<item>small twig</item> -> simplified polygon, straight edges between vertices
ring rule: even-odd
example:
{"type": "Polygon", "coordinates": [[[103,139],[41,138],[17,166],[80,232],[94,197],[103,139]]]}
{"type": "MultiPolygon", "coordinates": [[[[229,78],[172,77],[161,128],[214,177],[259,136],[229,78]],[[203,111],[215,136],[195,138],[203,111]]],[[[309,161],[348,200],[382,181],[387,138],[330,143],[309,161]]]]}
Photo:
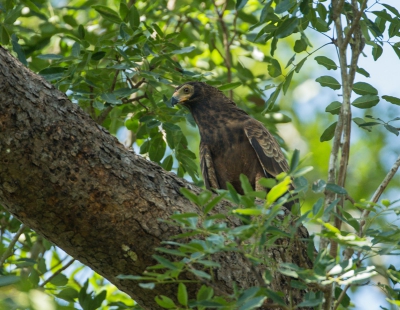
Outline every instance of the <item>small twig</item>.
{"type": "MultiPolygon", "coordinates": [[[[141,100],[141,99],[148,98],[147,94],[146,93],[143,95],[128,99],[124,99],[122,100],[124,104],[125,103],[130,103],[141,100]]],[[[146,109],[148,108],[146,107],[145,107],[146,109]]]]}
{"type": "MultiPolygon", "coordinates": [[[[229,84],[232,80],[232,76],[231,67],[232,66],[231,59],[230,50],[229,35],[229,31],[223,18],[224,13],[226,9],[228,2],[228,0],[225,1],[222,8],[221,7],[221,11],[218,10],[215,0],[213,0],[213,3],[215,8],[216,14],[217,12],[219,22],[221,26],[222,30],[223,43],[225,51],[225,58],[224,58],[226,69],[227,67],[227,80],[229,84]]],[[[233,91],[229,89],[229,96],[231,100],[233,97],[233,91]]]]}
{"type": "Polygon", "coordinates": [[[63,271],[67,269],[75,260],[76,259],[71,259],[68,263],[61,268],[59,269],[55,272],[46,280],[40,285],[39,286],[39,287],[43,287],[52,280],[52,279],[63,271]]]}
{"type": "MultiPolygon", "coordinates": [[[[384,190],[385,190],[391,180],[398,170],[400,165],[400,154],[396,161],[391,168],[380,185],[378,187],[371,199],[371,202],[376,203],[377,203],[384,190]]],[[[361,218],[359,236],[362,236],[363,232],[363,227],[365,226],[366,220],[371,211],[366,209],[362,212],[361,218]]]]}
{"type": "Polygon", "coordinates": [[[351,285],[349,283],[342,291],[339,296],[337,300],[335,301],[334,305],[333,310],[336,310],[339,306],[341,302],[346,295],[347,290],[349,289],[351,285]]]}
{"type": "Polygon", "coordinates": [[[139,88],[142,84],[146,81],[145,78],[142,78],[140,81],[133,85],[132,86],[133,89],[139,88]]]}
{"type": "Polygon", "coordinates": [[[0,269],[2,268],[4,263],[8,257],[12,256],[13,250],[15,245],[23,231],[23,230],[27,227],[23,224],[22,223],[19,229],[14,236],[10,242],[9,245],[4,253],[0,259],[0,269]]]}
{"type": "Polygon", "coordinates": [[[355,205],[354,204],[356,203],[354,199],[349,195],[346,195],[345,199],[346,197],[346,201],[347,200],[351,202],[351,204],[355,205]]]}
{"type": "Polygon", "coordinates": [[[96,121],[96,123],[101,125],[107,117],[109,113],[110,113],[113,108],[113,106],[109,106],[105,109],[104,109],[98,117],[96,121]]]}
{"type": "Polygon", "coordinates": [[[345,47],[346,48],[350,41],[351,37],[353,33],[359,25],[359,22],[366,7],[367,1],[368,0],[364,0],[362,4],[361,5],[360,9],[358,12],[356,6],[358,4],[353,5],[353,9],[355,12],[356,13],[353,20],[352,24],[345,37],[343,43],[343,47],[345,47]]]}
{"type": "Polygon", "coordinates": [[[117,70],[115,71],[117,72],[115,72],[112,84],[110,88],[110,92],[113,92],[115,89],[116,84],[119,72],[121,71],[117,70]]]}
{"type": "Polygon", "coordinates": [[[232,45],[234,40],[237,35],[237,25],[238,11],[236,11],[235,16],[233,22],[233,34],[231,39],[229,43],[229,47],[230,46],[232,45]]]}

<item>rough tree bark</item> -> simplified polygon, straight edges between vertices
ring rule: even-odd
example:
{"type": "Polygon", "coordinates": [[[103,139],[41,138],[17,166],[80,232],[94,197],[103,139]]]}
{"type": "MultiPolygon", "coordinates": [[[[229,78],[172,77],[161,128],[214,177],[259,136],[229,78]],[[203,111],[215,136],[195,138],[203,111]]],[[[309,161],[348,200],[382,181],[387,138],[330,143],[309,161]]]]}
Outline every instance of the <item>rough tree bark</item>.
{"type": "MultiPolygon", "coordinates": [[[[155,262],[151,257],[161,241],[179,233],[178,229],[156,219],[168,219],[174,211],[187,212],[200,212],[195,206],[180,194],[179,188],[184,186],[198,192],[199,189],[128,150],[77,106],[71,103],[66,96],[42,78],[31,72],[15,59],[4,49],[0,48],[0,204],[20,220],[71,255],[103,276],[129,295],[146,309],[159,309],[153,298],[160,294],[175,298],[176,286],[158,286],[153,290],[146,290],[138,286],[136,282],[116,279],[118,274],[129,274],[138,275],[155,262]]],[[[231,293],[233,281],[243,288],[258,285],[256,277],[251,273],[249,263],[238,254],[231,253],[226,256],[220,255],[214,258],[223,266],[215,274],[216,284],[221,292],[231,293]]],[[[304,266],[305,244],[298,241],[269,254],[278,261],[294,262],[304,266]]],[[[300,302],[304,292],[291,291],[289,280],[277,273],[271,289],[280,290],[293,297],[295,302],[300,302]]],[[[230,205],[226,202],[221,202],[215,212],[225,212],[230,205]]],[[[196,285],[188,286],[189,292],[193,297],[196,285]]],[[[232,218],[230,225],[234,226],[240,224],[232,218]]],[[[189,279],[191,275],[183,275],[189,279]]]]}

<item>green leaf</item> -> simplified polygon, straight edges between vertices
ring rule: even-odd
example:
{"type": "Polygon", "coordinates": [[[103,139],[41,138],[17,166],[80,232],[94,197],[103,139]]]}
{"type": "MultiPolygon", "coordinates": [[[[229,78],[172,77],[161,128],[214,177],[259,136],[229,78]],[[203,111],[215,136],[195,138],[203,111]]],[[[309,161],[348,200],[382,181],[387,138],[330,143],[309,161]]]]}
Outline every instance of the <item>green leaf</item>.
{"type": "Polygon", "coordinates": [[[299,73],[299,72],[307,59],[307,57],[305,57],[296,65],[295,72],[298,73],[299,73]]]}
{"type": "Polygon", "coordinates": [[[75,58],[79,57],[80,53],[81,46],[79,42],[74,42],[74,44],[72,46],[71,52],[71,56],[75,57],[75,58]]]}
{"type": "Polygon", "coordinates": [[[165,142],[161,136],[157,136],[156,138],[151,139],[149,150],[149,156],[150,160],[156,162],[160,162],[161,160],[164,156],[166,149],[166,144],[165,142]]]}
{"type": "Polygon", "coordinates": [[[3,23],[1,26],[0,41],[0,43],[4,45],[8,45],[9,43],[9,41],[10,37],[8,32],[7,29],[3,23]]]}
{"type": "Polygon", "coordinates": [[[388,102],[396,105],[400,105],[400,98],[395,97],[386,95],[382,96],[382,98],[383,99],[388,102]]]}
{"type": "Polygon", "coordinates": [[[97,61],[103,59],[106,54],[106,52],[102,51],[97,51],[99,52],[95,52],[92,56],[91,59],[97,61]]]}
{"type": "Polygon", "coordinates": [[[193,51],[196,47],[194,46],[188,46],[190,47],[185,47],[181,49],[177,50],[174,50],[170,53],[173,54],[180,54],[189,53],[193,51]]]}
{"type": "Polygon", "coordinates": [[[106,299],[107,293],[107,291],[105,290],[103,290],[94,298],[91,304],[91,307],[92,305],[93,309],[97,309],[101,307],[102,302],[106,299]]]}
{"type": "Polygon", "coordinates": [[[337,90],[341,88],[341,84],[334,78],[330,76],[322,76],[318,78],[317,77],[316,81],[321,84],[320,85],[324,87],[328,87],[332,89],[337,90]]]}
{"type": "Polygon", "coordinates": [[[398,10],[394,7],[387,4],[382,3],[381,5],[388,9],[388,10],[394,14],[398,17],[400,17],[400,14],[398,10]]]}
{"type": "Polygon", "coordinates": [[[293,69],[286,77],[285,81],[284,81],[282,89],[283,89],[283,93],[286,94],[287,91],[289,86],[290,86],[291,81],[295,71],[293,69]]]}
{"type": "Polygon", "coordinates": [[[161,297],[157,296],[156,295],[155,300],[157,304],[163,308],[169,309],[176,308],[176,307],[172,299],[163,295],[159,296],[161,297]]]}
{"type": "Polygon", "coordinates": [[[306,41],[302,39],[298,39],[300,40],[296,40],[295,43],[293,50],[297,53],[299,53],[305,51],[307,49],[307,45],[308,46],[306,41]]]}
{"type": "Polygon", "coordinates": [[[376,61],[382,54],[383,50],[381,46],[377,44],[376,43],[372,50],[373,59],[376,61]]]}
{"type": "Polygon", "coordinates": [[[74,302],[77,297],[78,299],[78,291],[72,288],[71,288],[67,287],[69,288],[63,289],[61,292],[56,295],[57,297],[70,302],[74,302]]]}
{"type": "Polygon", "coordinates": [[[335,62],[329,58],[324,56],[318,56],[314,58],[317,62],[319,64],[325,67],[329,70],[336,70],[338,68],[335,62]]]}
{"type": "Polygon", "coordinates": [[[173,164],[173,159],[172,155],[168,155],[163,161],[161,165],[165,170],[170,171],[171,171],[173,164]]]}
{"type": "Polygon", "coordinates": [[[290,163],[290,168],[289,173],[295,171],[298,166],[299,162],[300,154],[299,150],[295,149],[295,151],[293,153],[290,163]]]}
{"type": "Polygon", "coordinates": [[[376,105],[379,101],[379,97],[376,95],[365,95],[358,98],[353,101],[352,105],[358,108],[365,109],[370,108],[376,105]]]}
{"type": "Polygon", "coordinates": [[[160,28],[156,23],[153,23],[152,26],[159,36],[161,38],[165,37],[164,36],[164,33],[163,32],[160,28]]]}
{"type": "Polygon", "coordinates": [[[216,205],[225,197],[226,193],[223,193],[212,199],[204,208],[204,214],[208,214],[214,207],[216,205]]]}
{"type": "Polygon", "coordinates": [[[16,52],[18,59],[18,60],[26,66],[28,65],[26,58],[21,46],[19,45],[18,40],[19,40],[17,36],[16,36],[14,32],[11,36],[11,41],[14,52],[16,52]]]}
{"type": "Polygon", "coordinates": [[[54,54],[41,54],[43,55],[38,55],[37,58],[45,60],[56,60],[63,59],[63,56],[54,54]]]}
{"type": "Polygon", "coordinates": [[[330,30],[329,26],[328,26],[327,22],[319,17],[318,16],[315,20],[315,22],[313,24],[316,29],[320,32],[326,32],[330,30]]]}
{"type": "Polygon", "coordinates": [[[39,74],[44,77],[47,81],[51,81],[61,79],[64,75],[67,69],[63,67],[50,67],[40,71],[39,74]]]}
{"type": "Polygon", "coordinates": [[[0,287],[7,286],[13,284],[14,284],[20,281],[22,279],[19,276],[9,275],[5,276],[0,276],[0,287]]]}
{"type": "Polygon", "coordinates": [[[370,77],[370,75],[365,69],[358,67],[357,66],[356,72],[366,77],[370,77]]]}
{"type": "Polygon", "coordinates": [[[252,215],[257,216],[255,215],[260,215],[262,214],[262,210],[253,208],[245,208],[247,209],[238,208],[233,210],[233,213],[247,215],[252,215]]]}
{"type": "Polygon", "coordinates": [[[189,269],[190,273],[191,272],[198,277],[208,279],[206,280],[210,280],[211,278],[211,276],[205,272],[200,270],[193,269],[189,269]]]}
{"type": "Polygon", "coordinates": [[[312,187],[312,191],[316,193],[319,193],[325,190],[326,182],[324,180],[321,179],[317,180],[317,181],[313,183],[312,187]]]}
{"type": "Polygon", "coordinates": [[[84,39],[85,37],[85,30],[83,26],[83,25],[80,24],[78,27],[78,36],[80,39],[84,39]]]}
{"type": "Polygon", "coordinates": [[[200,205],[199,200],[196,194],[195,194],[187,188],[182,187],[181,186],[180,191],[186,198],[192,202],[193,202],[198,205],[200,205]]]}
{"type": "MultiPolygon", "coordinates": [[[[16,5],[15,7],[8,11],[4,19],[4,24],[7,24],[12,25],[21,15],[21,10],[23,6],[21,5],[16,5]]],[[[2,14],[4,14],[4,9],[2,6],[2,14]]],[[[5,15],[1,16],[3,17],[5,15]]]]}
{"type": "Polygon", "coordinates": [[[334,122],[328,128],[327,127],[323,133],[320,138],[320,142],[328,141],[332,139],[334,136],[335,131],[337,123],[338,122],[334,122]]]}
{"type": "Polygon", "coordinates": [[[245,194],[247,194],[254,191],[246,175],[242,174],[240,174],[240,176],[241,186],[245,194]]]}
{"type": "Polygon", "coordinates": [[[60,273],[61,274],[57,274],[55,277],[51,278],[50,283],[51,283],[57,286],[63,286],[67,284],[68,283],[68,279],[65,275],[60,273]]]}
{"type": "Polygon", "coordinates": [[[151,290],[155,288],[155,283],[153,282],[147,282],[145,283],[139,283],[139,286],[146,289],[151,289],[151,290]]]}
{"type": "Polygon", "coordinates": [[[279,63],[276,59],[272,59],[270,60],[271,64],[268,65],[268,72],[271,77],[277,77],[281,75],[282,73],[281,67],[279,63]]]}
{"type": "Polygon", "coordinates": [[[266,110],[271,110],[273,107],[277,99],[278,95],[279,95],[283,85],[283,83],[280,83],[275,90],[270,96],[268,100],[267,100],[265,104],[266,108],[266,110]]]}
{"type": "Polygon", "coordinates": [[[242,82],[232,82],[234,83],[229,83],[219,87],[219,90],[224,91],[231,90],[243,85],[242,82]]]}
{"type": "Polygon", "coordinates": [[[318,295],[313,292],[309,293],[307,293],[304,299],[304,301],[299,304],[298,303],[298,307],[314,307],[319,305],[322,304],[323,300],[323,296],[322,294],[318,297],[316,299],[315,295],[318,295]]]}
{"type": "Polygon", "coordinates": [[[288,36],[292,34],[297,27],[299,22],[299,18],[295,17],[291,17],[291,18],[286,19],[278,28],[275,32],[275,38],[276,38],[280,39],[288,36]]]}
{"type": "MultiPolygon", "coordinates": [[[[350,305],[350,299],[346,292],[345,294],[344,292],[344,297],[342,299],[340,304],[345,308],[348,308],[350,305]]],[[[342,294],[343,290],[338,286],[336,286],[335,289],[335,299],[338,300],[339,296],[342,294]]]]}
{"type": "Polygon", "coordinates": [[[394,133],[397,137],[399,134],[399,129],[398,129],[394,127],[389,124],[385,124],[384,126],[386,130],[387,130],[392,133],[394,133]]]}
{"type": "Polygon", "coordinates": [[[115,104],[122,104],[122,101],[116,97],[114,93],[105,93],[100,95],[101,99],[108,103],[115,104]]]}
{"type": "Polygon", "coordinates": [[[132,5],[129,12],[129,23],[132,29],[135,30],[139,27],[140,21],[140,16],[135,6],[136,5],[132,5]]]}
{"type": "Polygon", "coordinates": [[[161,256],[156,255],[152,255],[153,258],[159,263],[166,268],[173,270],[181,270],[176,266],[172,263],[172,262],[165,258],[161,256]]]}
{"type": "Polygon", "coordinates": [[[249,0],[237,0],[236,3],[236,10],[240,10],[245,6],[248,1],[249,0]]]}
{"type": "Polygon", "coordinates": [[[367,83],[363,82],[358,82],[353,85],[353,90],[356,94],[361,95],[369,95],[367,94],[373,95],[377,95],[378,93],[377,89],[375,88],[371,85],[367,83]]]}
{"type": "Polygon", "coordinates": [[[338,185],[331,183],[327,183],[325,189],[338,194],[345,195],[347,194],[347,191],[342,187],[338,185]]]}
{"type": "Polygon", "coordinates": [[[313,206],[312,211],[315,216],[317,216],[322,209],[324,200],[322,199],[324,198],[319,198],[315,204],[313,206]]]}
{"type": "Polygon", "coordinates": [[[214,293],[213,289],[204,285],[202,285],[200,289],[197,293],[196,298],[198,301],[209,300],[213,297],[214,293]]]}
{"type": "Polygon", "coordinates": [[[341,102],[337,101],[335,101],[331,103],[326,107],[325,111],[330,113],[334,115],[336,115],[340,113],[341,105],[342,105],[341,102]]]}
{"type": "Polygon", "coordinates": [[[290,177],[285,177],[285,179],[281,182],[275,186],[268,192],[267,197],[267,203],[270,204],[274,203],[277,199],[283,195],[288,191],[291,181],[290,177]]]}
{"type": "Polygon", "coordinates": [[[273,301],[279,305],[284,307],[287,308],[287,306],[281,296],[275,292],[271,290],[267,289],[266,290],[266,295],[273,301]]]}
{"type": "Polygon", "coordinates": [[[93,5],[92,8],[96,10],[103,18],[114,23],[118,24],[122,22],[122,21],[118,13],[110,8],[106,6],[100,5],[93,5]]]}
{"type": "Polygon", "coordinates": [[[239,196],[233,186],[228,182],[227,183],[227,188],[229,192],[231,198],[233,202],[238,203],[240,202],[239,196]]]}
{"type": "Polygon", "coordinates": [[[184,283],[179,283],[178,288],[178,301],[181,305],[186,306],[187,306],[188,302],[188,295],[186,287],[184,283]]]}
{"type": "Polygon", "coordinates": [[[275,8],[275,12],[276,14],[280,14],[285,12],[289,10],[290,8],[294,6],[295,2],[294,2],[290,0],[282,0],[277,4],[275,8]]]}

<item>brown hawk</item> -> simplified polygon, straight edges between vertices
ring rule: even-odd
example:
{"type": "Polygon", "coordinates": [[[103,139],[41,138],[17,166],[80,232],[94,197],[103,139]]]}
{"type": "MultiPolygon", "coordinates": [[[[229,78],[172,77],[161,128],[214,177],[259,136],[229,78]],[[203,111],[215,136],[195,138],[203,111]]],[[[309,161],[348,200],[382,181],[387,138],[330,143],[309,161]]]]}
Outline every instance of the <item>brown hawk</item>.
{"type": "MultiPolygon", "coordinates": [[[[189,109],[198,126],[201,138],[200,147],[200,155],[201,169],[206,188],[227,189],[226,182],[230,182],[237,192],[243,194],[240,179],[240,174],[246,175],[253,189],[259,190],[258,180],[263,177],[274,178],[279,174],[289,170],[288,164],[277,142],[270,132],[266,129],[262,123],[252,118],[219,90],[205,83],[199,82],[188,82],[177,87],[172,98],[172,105],[181,104],[189,109]]],[[[290,209],[294,202],[289,202],[285,206],[290,209]]]]}

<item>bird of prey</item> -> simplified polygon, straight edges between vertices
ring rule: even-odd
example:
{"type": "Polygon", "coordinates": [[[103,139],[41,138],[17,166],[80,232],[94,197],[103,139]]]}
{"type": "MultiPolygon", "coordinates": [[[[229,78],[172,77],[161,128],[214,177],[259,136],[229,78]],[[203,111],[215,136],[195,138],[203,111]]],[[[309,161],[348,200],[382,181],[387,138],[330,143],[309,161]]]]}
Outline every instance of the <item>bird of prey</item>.
{"type": "MultiPolygon", "coordinates": [[[[258,190],[262,189],[257,180],[263,177],[274,178],[279,174],[289,170],[288,164],[276,140],[263,124],[250,116],[219,90],[203,82],[188,82],[177,87],[171,100],[172,105],[180,104],[188,108],[198,126],[201,138],[200,147],[200,155],[201,169],[206,188],[227,189],[226,183],[230,182],[237,192],[243,194],[240,179],[240,174],[246,175],[253,189],[258,190]]],[[[284,205],[290,209],[293,201],[284,205]]]]}

